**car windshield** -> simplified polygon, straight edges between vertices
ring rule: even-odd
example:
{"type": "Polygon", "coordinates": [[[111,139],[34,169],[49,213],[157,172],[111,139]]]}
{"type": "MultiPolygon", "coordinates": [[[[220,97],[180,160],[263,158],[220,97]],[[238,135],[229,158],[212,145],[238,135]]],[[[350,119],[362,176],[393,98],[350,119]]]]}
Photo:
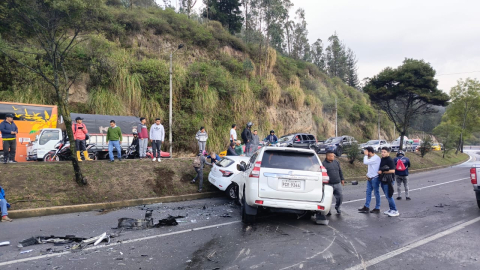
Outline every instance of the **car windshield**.
{"type": "Polygon", "coordinates": [[[43,145],[52,140],[58,141],[60,139],[59,132],[58,130],[44,130],[39,139],[39,144],[42,145],[43,145]]]}
{"type": "Polygon", "coordinates": [[[316,172],[320,172],[320,164],[317,157],[315,153],[311,152],[277,151],[265,151],[264,155],[263,155],[261,167],[264,168],[285,169],[288,170],[299,170],[316,172]]]}
{"type": "Polygon", "coordinates": [[[215,164],[219,167],[227,167],[233,164],[234,162],[234,161],[227,158],[223,158],[218,162],[215,164]]]}
{"type": "Polygon", "coordinates": [[[292,139],[294,135],[285,135],[287,136],[283,136],[277,141],[280,142],[286,142],[292,140],[292,139]]]}
{"type": "Polygon", "coordinates": [[[401,143],[398,141],[392,141],[392,143],[390,144],[394,145],[398,145],[401,143]]]}
{"type": "Polygon", "coordinates": [[[439,144],[437,143],[435,143],[431,146],[439,146],[439,144]]]}
{"type": "Polygon", "coordinates": [[[332,143],[336,143],[341,141],[343,139],[340,137],[332,137],[328,139],[324,142],[327,144],[332,143]]]}
{"type": "Polygon", "coordinates": [[[369,141],[365,144],[370,145],[374,145],[379,144],[379,140],[372,140],[370,141],[369,141]]]}

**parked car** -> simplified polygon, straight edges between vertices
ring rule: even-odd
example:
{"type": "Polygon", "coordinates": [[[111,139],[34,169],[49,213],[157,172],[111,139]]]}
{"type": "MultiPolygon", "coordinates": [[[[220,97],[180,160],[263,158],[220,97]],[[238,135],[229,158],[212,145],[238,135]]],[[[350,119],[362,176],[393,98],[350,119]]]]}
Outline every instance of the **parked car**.
{"type": "Polygon", "coordinates": [[[474,165],[470,170],[470,174],[471,182],[473,186],[474,191],[476,195],[477,205],[480,209],[480,183],[478,183],[478,175],[480,172],[480,166],[478,165],[474,165]]]}
{"type": "Polygon", "coordinates": [[[415,140],[409,140],[406,145],[406,151],[413,152],[415,152],[420,145],[421,145],[422,141],[418,139],[413,139],[415,140]]]}
{"type": "Polygon", "coordinates": [[[242,221],[246,223],[254,222],[258,212],[264,210],[272,212],[295,213],[301,215],[315,212],[319,215],[325,215],[330,211],[333,195],[333,187],[323,184],[329,181],[327,173],[315,151],[308,149],[296,149],[288,147],[275,147],[267,146],[258,151],[246,162],[241,162],[238,166],[239,171],[244,171],[234,178],[234,182],[238,185],[238,197],[241,205],[242,221]]]}
{"type": "Polygon", "coordinates": [[[363,147],[364,150],[367,147],[372,147],[376,153],[381,151],[381,148],[386,147],[390,149],[391,151],[391,145],[385,140],[369,140],[363,147]]]}
{"type": "MultiPolygon", "coordinates": [[[[396,140],[391,142],[390,147],[392,152],[397,152],[399,150],[400,146],[400,140],[396,140]]],[[[402,150],[406,151],[406,141],[404,141],[402,146],[402,150]]]]}
{"type": "Polygon", "coordinates": [[[291,134],[285,135],[279,138],[277,144],[274,145],[277,147],[291,147],[309,149],[316,149],[317,145],[317,141],[315,136],[310,134],[304,133],[293,133],[295,134],[291,134]]]}
{"type": "Polygon", "coordinates": [[[352,137],[350,136],[343,136],[339,137],[332,137],[328,139],[324,142],[320,144],[318,144],[318,149],[317,153],[321,154],[325,154],[328,151],[333,151],[338,157],[342,155],[343,152],[349,147],[353,144],[358,142],[352,137]]]}
{"type": "Polygon", "coordinates": [[[439,143],[433,143],[431,149],[434,151],[439,151],[443,150],[443,145],[439,143]]]}
{"type": "Polygon", "coordinates": [[[228,156],[220,159],[217,163],[213,165],[208,177],[208,181],[222,191],[225,191],[227,196],[232,199],[236,199],[236,184],[231,181],[240,172],[237,167],[237,164],[240,164],[241,161],[248,162],[249,157],[235,156],[228,156]]]}

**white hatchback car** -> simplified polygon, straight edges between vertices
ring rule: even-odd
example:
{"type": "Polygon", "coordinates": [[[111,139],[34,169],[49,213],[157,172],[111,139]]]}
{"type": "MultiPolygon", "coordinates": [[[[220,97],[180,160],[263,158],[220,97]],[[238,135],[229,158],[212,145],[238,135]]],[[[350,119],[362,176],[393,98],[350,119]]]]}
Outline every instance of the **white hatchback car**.
{"type": "Polygon", "coordinates": [[[236,199],[237,195],[236,194],[235,183],[232,183],[232,179],[239,173],[237,166],[241,161],[248,162],[249,157],[237,156],[226,156],[221,159],[217,163],[213,165],[208,177],[209,182],[215,186],[220,190],[226,192],[227,197],[232,199],[236,199]]]}
{"type": "Polygon", "coordinates": [[[246,223],[254,222],[259,209],[267,209],[271,212],[283,212],[304,215],[309,212],[316,213],[318,225],[327,223],[319,223],[319,217],[325,220],[325,215],[329,213],[333,196],[333,187],[323,184],[329,181],[327,172],[314,150],[285,147],[265,147],[255,152],[248,162],[239,164],[238,169],[242,172],[232,180],[238,184],[239,200],[241,204],[242,221],[246,223]]]}

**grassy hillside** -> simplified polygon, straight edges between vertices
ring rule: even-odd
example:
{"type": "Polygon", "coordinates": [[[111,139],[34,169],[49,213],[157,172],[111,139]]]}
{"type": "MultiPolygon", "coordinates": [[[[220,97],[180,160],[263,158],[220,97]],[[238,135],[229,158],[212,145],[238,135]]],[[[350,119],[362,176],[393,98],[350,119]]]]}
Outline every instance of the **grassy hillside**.
{"type": "MultiPolygon", "coordinates": [[[[366,95],[346,85],[339,78],[330,78],[312,64],[282,56],[269,47],[266,54],[260,55],[258,45],[247,44],[226,32],[218,22],[199,23],[171,10],[136,8],[132,10],[106,6],[96,30],[81,37],[84,41],[75,48],[72,57],[76,64],[71,66],[81,74],[79,80],[72,86],[70,100],[72,112],[102,114],[145,116],[151,124],[156,117],[161,117],[168,129],[169,67],[169,54],[179,43],[186,45],[173,56],[174,119],[173,128],[175,150],[192,151],[196,148],[194,135],[200,126],[205,126],[210,135],[207,147],[216,151],[225,149],[228,139],[228,130],[233,122],[242,127],[249,121],[253,121],[261,136],[266,136],[270,129],[275,129],[279,135],[290,132],[301,131],[315,133],[320,139],[334,135],[334,102],[338,98],[339,134],[352,135],[359,139],[376,137],[377,114],[366,95]]],[[[30,103],[51,104],[53,94],[49,86],[35,75],[2,58],[0,64],[1,87],[0,100],[30,103]]],[[[391,138],[392,126],[384,116],[382,122],[383,134],[391,138]]],[[[33,57],[23,55],[23,60],[33,64],[37,60],[33,57]]]]}

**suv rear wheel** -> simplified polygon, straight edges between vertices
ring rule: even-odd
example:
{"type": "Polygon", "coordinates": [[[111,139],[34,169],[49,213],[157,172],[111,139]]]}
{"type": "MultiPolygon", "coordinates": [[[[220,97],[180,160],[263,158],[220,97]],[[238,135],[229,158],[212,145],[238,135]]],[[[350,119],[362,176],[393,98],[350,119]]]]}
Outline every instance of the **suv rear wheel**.
{"type": "Polygon", "coordinates": [[[242,204],[241,208],[242,214],[242,222],[245,223],[255,223],[256,215],[250,215],[246,213],[246,204],[245,197],[245,193],[244,191],[244,196],[242,198],[242,204]]]}
{"type": "Polygon", "coordinates": [[[340,157],[342,155],[343,151],[344,150],[340,147],[337,147],[336,154],[337,157],[340,157]]]}

